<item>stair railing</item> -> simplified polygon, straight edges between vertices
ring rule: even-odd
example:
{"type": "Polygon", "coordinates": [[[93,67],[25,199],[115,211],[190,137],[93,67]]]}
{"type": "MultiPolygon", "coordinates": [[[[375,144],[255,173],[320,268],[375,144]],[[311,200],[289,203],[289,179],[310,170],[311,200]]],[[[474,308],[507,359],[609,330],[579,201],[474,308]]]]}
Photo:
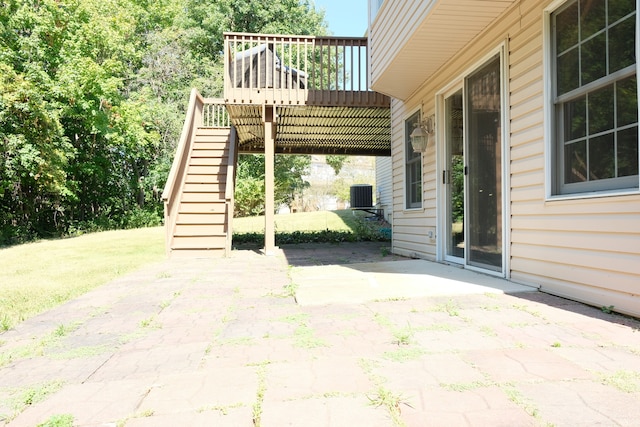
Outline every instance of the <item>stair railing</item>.
{"type": "Polygon", "coordinates": [[[226,219],[227,225],[225,251],[226,256],[230,256],[232,247],[233,225],[235,193],[236,166],[237,162],[237,144],[238,140],[235,127],[232,127],[229,135],[229,142],[228,161],[225,194],[226,213],[227,217],[226,219]]]}
{"type": "Polygon", "coordinates": [[[172,240],[175,229],[180,201],[179,195],[186,175],[190,153],[197,127],[202,123],[202,116],[204,99],[194,87],[191,92],[187,113],[173,163],[172,164],[162,196],[164,204],[166,252],[170,254],[172,240]]]}
{"type": "Polygon", "coordinates": [[[201,126],[205,128],[230,128],[229,139],[228,159],[225,190],[226,231],[225,256],[229,256],[231,252],[232,240],[232,224],[234,209],[235,171],[235,167],[237,160],[237,150],[236,152],[237,136],[235,129],[231,125],[230,117],[223,99],[215,98],[205,98],[203,108],[202,122],[201,126]]]}

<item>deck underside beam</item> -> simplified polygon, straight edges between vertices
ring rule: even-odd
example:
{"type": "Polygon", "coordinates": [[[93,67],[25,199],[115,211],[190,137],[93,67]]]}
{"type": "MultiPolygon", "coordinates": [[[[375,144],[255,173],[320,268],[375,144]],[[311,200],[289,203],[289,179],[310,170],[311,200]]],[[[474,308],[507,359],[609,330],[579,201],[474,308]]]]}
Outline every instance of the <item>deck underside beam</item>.
{"type": "MultiPolygon", "coordinates": [[[[274,110],[278,124],[275,136],[275,154],[331,154],[385,156],[390,156],[390,107],[302,106],[275,106],[274,110]]],[[[262,119],[262,105],[226,105],[232,121],[238,131],[239,141],[239,153],[265,153],[265,137],[262,119]]]]}

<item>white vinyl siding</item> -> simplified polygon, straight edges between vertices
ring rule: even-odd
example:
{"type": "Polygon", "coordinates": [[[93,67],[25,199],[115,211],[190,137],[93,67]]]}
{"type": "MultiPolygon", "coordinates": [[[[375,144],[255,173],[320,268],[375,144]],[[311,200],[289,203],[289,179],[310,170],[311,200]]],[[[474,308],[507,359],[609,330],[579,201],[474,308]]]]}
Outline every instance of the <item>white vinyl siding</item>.
{"type": "MultiPolygon", "coordinates": [[[[416,111],[415,105],[408,111],[405,104],[392,98],[392,166],[393,206],[392,223],[394,252],[404,256],[418,258],[435,259],[435,240],[427,238],[430,230],[435,235],[435,189],[434,184],[435,164],[433,155],[429,156],[422,155],[422,208],[407,210],[405,196],[405,170],[404,163],[405,149],[404,140],[405,132],[404,128],[405,124],[404,119],[416,111]]],[[[430,146],[427,151],[432,150],[434,146],[430,146]]]]}
{"type": "Polygon", "coordinates": [[[438,205],[436,195],[441,172],[438,168],[436,147],[431,144],[423,155],[423,209],[407,211],[404,205],[404,119],[419,107],[426,116],[434,113],[436,94],[455,83],[493,49],[506,39],[509,83],[508,100],[509,133],[508,142],[508,178],[510,182],[510,215],[506,225],[510,228],[509,260],[511,280],[540,287],[545,291],[600,306],[614,305],[617,310],[638,316],[640,312],[640,201],[640,193],[612,195],[607,197],[548,200],[546,187],[545,86],[550,82],[544,81],[543,19],[550,0],[526,0],[511,8],[470,44],[456,54],[434,75],[424,77],[422,86],[406,101],[392,100],[393,220],[393,251],[398,254],[436,260],[436,239],[429,236],[443,232],[436,229],[438,205]]]}
{"type": "Polygon", "coordinates": [[[376,205],[380,208],[384,210],[384,217],[390,224],[392,221],[393,193],[392,182],[392,161],[391,157],[377,157],[375,162],[376,174],[376,205]]]}
{"type": "Polygon", "coordinates": [[[614,305],[617,309],[636,315],[640,314],[640,300],[637,296],[640,292],[640,220],[640,195],[631,195],[588,199],[547,201],[545,188],[544,89],[549,82],[544,82],[543,51],[543,26],[544,8],[548,7],[549,1],[530,1],[523,10],[523,25],[509,35],[511,127],[510,147],[511,163],[511,280],[541,286],[541,290],[601,306],[614,305]]]}

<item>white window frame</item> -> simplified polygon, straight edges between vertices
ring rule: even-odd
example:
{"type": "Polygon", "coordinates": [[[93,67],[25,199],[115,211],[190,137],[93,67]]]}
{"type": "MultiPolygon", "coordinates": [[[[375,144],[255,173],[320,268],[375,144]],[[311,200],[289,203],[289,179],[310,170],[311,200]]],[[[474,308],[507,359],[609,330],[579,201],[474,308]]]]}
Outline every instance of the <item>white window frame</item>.
{"type": "Polygon", "coordinates": [[[422,112],[420,107],[413,110],[403,118],[403,165],[404,197],[403,210],[410,212],[422,211],[424,204],[424,153],[420,153],[419,157],[420,167],[420,178],[421,184],[420,195],[420,201],[419,206],[409,206],[408,191],[408,187],[410,184],[408,181],[408,161],[407,157],[408,149],[410,149],[410,140],[409,136],[411,131],[407,132],[407,121],[417,114],[419,122],[422,118],[422,112]]]}
{"type": "MultiPolygon", "coordinates": [[[[543,80],[545,160],[545,201],[582,199],[640,194],[640,174],[638,175],[635,188],[626,188],[598,190],[598,183],[592,191],[569,193],[561,193],[559,187],[560,174],[562,170],[558,167],[558,157],[556,115],[554,99],[555,95],[555,73],[554,38],[553,33],[552,14],[572,0],[555,0],[546,7],[543,12],[543,80]]],[[[640,8],[636,0],[636,79],[640,80],[639,66],[640,62],[640,8]]],[[[640,119],[640,81],[638,87],[638,115],[640,119]]],[[[639,163],[640,161],[640,148],[639,150],[639,163]]]]}

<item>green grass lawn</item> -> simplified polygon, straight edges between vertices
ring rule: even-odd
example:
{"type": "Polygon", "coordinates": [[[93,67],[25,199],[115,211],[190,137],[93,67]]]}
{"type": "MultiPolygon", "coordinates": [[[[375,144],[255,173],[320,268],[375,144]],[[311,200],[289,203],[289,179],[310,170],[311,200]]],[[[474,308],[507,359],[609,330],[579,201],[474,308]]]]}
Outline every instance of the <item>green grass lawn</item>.
{"type": "MultiPolygon", "coordinates": [[[[111,231],[88,234],[77,237],[53,240],[46,240],[0,249],[0,332],[7,330],[22,321],[80,295],[119,276],[137,269],[146,264],[165,259],[164,227],[138,229],[111,231]]],[[[362,211],[355,214],[349,210],[276,215],[276,233],[325,231],[352,232],[357,229],[358,218],[363,216],[362,211]]],[[[262,233],[264,229],[264,216],[247,218],[235,218],[233,224],[234,234],[251,233],[262,233]]]]}
{"type": "Polygon", "coordinates": [[[164,259],[165,255],[164,240],[164,229],[160,227],[139,229],[111,231],[89,234],[77,237],[54,240],[46,240],[0,249],[0,332],[10,328],[19,322],[78,296],[123,274],[134,270],[146,264],[164,259]]]}
{"type": "MultiPolygon", "coordinates": [[[[308,231],[308,232],[329,230],[334,231],[352,231],[356,228],[357,218],[363,216],[363,212],[349,210],[308,212],[288,214],[281,214],[275,215],[275,222],[276,232],[308,231]]],[[[234,218],[233,223],[233,229],[235,234],[250,233],[260,233],[264,232],[265,221],[264,216],[257,216],[253,217],[234,218]]]]}

